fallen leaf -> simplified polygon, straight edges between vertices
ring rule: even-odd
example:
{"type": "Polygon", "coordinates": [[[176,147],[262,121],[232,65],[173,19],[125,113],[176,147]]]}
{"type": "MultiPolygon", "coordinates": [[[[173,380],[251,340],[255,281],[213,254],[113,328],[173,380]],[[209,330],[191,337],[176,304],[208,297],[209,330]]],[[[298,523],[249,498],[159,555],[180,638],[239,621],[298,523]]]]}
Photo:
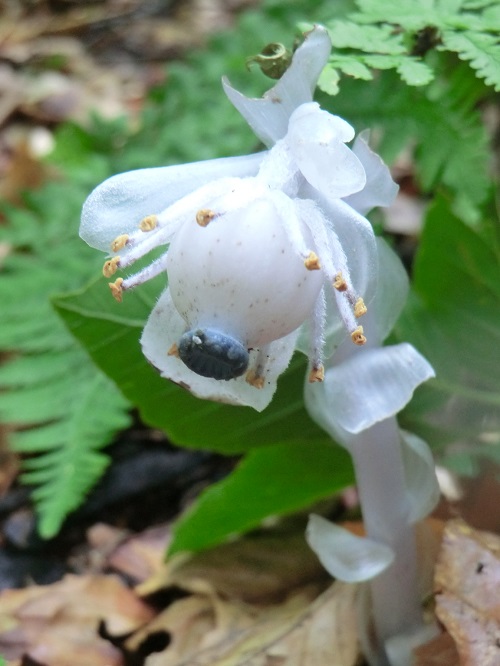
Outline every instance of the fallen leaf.
{"type": "Polygon", "coordinates": [[[122,666],[122,653],[98,635],[99,622],[104,619],[108,629],[116,635],[132,632],[152,618],[154,612],[115,576],[83,576],[67,575],[59,582],[46,586],[31,586],[23,589],[3,591],[0,595],[0,654],[10,660],[18,659],[25,655],[38,662],[52,666],[122,666]]]}
{"type": "Polygon", "coordinates": [[[500,536],[475,530],[460,520],[452,520],[447,525],[444,533],[442,546],[435,573],[436,603],[436,614],[455,641],[460,658],[460,664],[464,666],[500,666],[500,597],[498,592],[500,588],[500,536]]]}
{"type": "Polygon", "coordinates": [[[414,661],[412,666],[457,666],[459,659],[458,653],[454,642],[451,636],[447,633],[442,633],[424,645],[414,649],[414,661]]]}
{"type": "Polygon", "coordinates": [[[238,540],[189,557],[178,556],[163,565],[161,570],[136,589],[142,594],[166,593],[177,594],[177,599],[154,619],[125,642],[124,649],[133,654],[152,636],[168,637],[165,649],[149,654],[144,666],[176,666],[195,663],[199,666],[235,666],[243,663],[247,666],[297,666],[313,664],[335,666],[354,666],[359,656],[355,610],[357,587],[338,582],[333,583],[303,539],[305,522],[303,518],[290,519],[270,528],[264,528],[238,540]]]}
{"type": "Polygon", "coordinates": [[[137,583],[145,581],[162,572],[165,566],[165,554],[171,534],[171,525],[160,525],[149,529],[139,534],[127,538],[117,545],[108,558],[107,563],[114,570],[126,575],[137,583]]]}
{"type": "Polygon", "coordinates": [[[199,592],[201,580],[204,588],[212,590],[222,596],[256,604],[274,603],[281,600],[295,588],[314,582],[329,581],[329,577],[304,539],[304,520],[290,521],[274,528],[259,530],[246,537],[188,557],[178,556],[165,563],[160,571],[150,579],[138,586],[138,592],[143,595],[151,594],[157,590],[175,586],[188,591],[199,592]]]}
{"type": "Polygon", "coordinates": [[[359,658],[355,604],[357,586],[336,582],[318,596],[318,586],[305,586],[281,603],[267,606],[255,606],[222,599],[216,595],[198,594],[176,601],[143,630],[133,637],[126,646],[131,650],[150,633],[166,632],[172,639],[165,651],[152,654],[145,660],[145,666],[176,666],[195,663],[199,666],[308,666],[312,664],[335,666],[354,666],[359,658]]]}

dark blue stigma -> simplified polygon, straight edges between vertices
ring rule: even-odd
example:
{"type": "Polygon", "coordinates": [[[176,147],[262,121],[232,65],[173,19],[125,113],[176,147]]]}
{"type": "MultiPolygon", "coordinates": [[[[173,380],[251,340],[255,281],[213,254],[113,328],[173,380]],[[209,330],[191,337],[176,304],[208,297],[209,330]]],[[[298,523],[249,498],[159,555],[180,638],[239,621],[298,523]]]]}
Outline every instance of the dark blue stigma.
{"type": "Polygon", "coordinates": [[[249,352],[237,339],[209,328],[197,328],[184,333],[179,342],[178,346],[179,356],[188,368],[199,375],[220,380],[229,380],[240,376],[246,371],[249,361],[249,352]]]}

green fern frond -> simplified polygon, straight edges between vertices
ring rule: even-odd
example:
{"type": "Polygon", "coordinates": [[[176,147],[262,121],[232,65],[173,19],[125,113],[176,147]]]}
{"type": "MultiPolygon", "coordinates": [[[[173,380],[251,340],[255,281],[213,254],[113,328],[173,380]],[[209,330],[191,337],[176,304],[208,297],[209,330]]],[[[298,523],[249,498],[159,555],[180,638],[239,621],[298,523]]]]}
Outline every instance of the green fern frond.
{"type": "Polygon", "coordinates": [[[99,371],[69,333],[51,306],[50,296],[80,283],[97,270],[98,257],[77,238],[79,212],[84,195],[80,188],[69,183],[53,183],[28,196],[26,209],[3,208],[7,223],[0,230],[0,240],[6,241],[12,249],[4,261],[0,284],[0,301],[2,305],[2,325],[0,329],[0,347],[10,357],[0,368],[0,420],[15,426],[17,430],[11,435],[12,448],[20,453],[34,455],[24,461],[23,482],[38,485],[32,495],[37,507],[41,535],[48,538],[56,533],[67,514],[81,504],[87,491],[99,478],[109,461],[100,450],[110,442],[115,433],[129,425],[128,404],[114,384],[99,371]]]}
{"type": "Polygon", "coordinates": [[[500,45],[497,38],[500,28],[500,7],[497,2],[486,0],[421,0],[417,3],[412,0],[355,0],[358,11],[352,13],[345,19],[335,19],[326,23],[333,45],[332,55],[329,64],[330,74],[319,86],[329,94],[338,94],[338,85],[331,85],[334,70],[345,75],[368,80],[374,76],[365,69],[395,69],[408,86],[426,86],[435,77],[434,66],[425,60],[426,53],[435,48],[456,53],[472,67],[485,82],[496,90],[500,89],[500,45]]]}
{"type": "Polygon", "coordinates": [[[424,191],[431,192],[440,182],[450,188],[458,205],[467,201],[468,208],[477,206],[485,199],[489,182],[487,170],[489,158],[488,137],[480,115],[474,107],[483,90],[481,82],[470,76],[468,68],[464,64],[446,81],[440,77],[435,85],[420,89],[400,86],[393,71],[381,72],[377,79],[377,84],[369,89],[360,82],[345,80],[342,84],[340,92],[332,101],[331,111],[351,120],[358,130],[374,127],[383,130],[379,148],[390,163],[408,145],[415,145],[417,173],[424,191]]]}
{"type": "Polygon", "coordinates": [[[471,67],[477,72],[478,76],[484,79],[486,84],[493,87],[496,91],[500,91],[500,43],[497,36],[490,34],[470,31],[462,33],[454,32],[446,30],[442,34],[443,44],[446,49],[456,52],[461,59],[469,62],[471,67]]]}
{"type": "MultiPolygon", "coordinates": [[[[109,463],[109,457],[100,451],[118,431],[127,427],[129,419],[124,410],[127,406],[125,399],[116,391],[116,386],[84,358],[84,354],[77,349],[73,357],[73,366],[67,369],[73,373],[73,389],[66,401],[66,414],[55,422],[32,429],[13,433],[12,444],[16,451],[40,454],[26,460],[24,464],[23,482],[38,485],[33,494],[40,516],[39,530],[41,535],[48,538],[56,534],[66,515],[79,506],[88,491],[100,477],[109,463]]],[[[50,388],[50,394],[54,394],[54,383],[50,388]]]]}

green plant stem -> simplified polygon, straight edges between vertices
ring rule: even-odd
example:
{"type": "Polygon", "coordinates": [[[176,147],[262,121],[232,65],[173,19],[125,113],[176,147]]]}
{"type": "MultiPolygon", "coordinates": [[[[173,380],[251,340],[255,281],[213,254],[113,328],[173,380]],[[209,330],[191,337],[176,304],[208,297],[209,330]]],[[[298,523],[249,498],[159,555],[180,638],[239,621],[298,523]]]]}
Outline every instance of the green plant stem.
{"type": "Polygon", "coordinates": [[[383,647],[386,640],[399,634],[411,633],[423,624],[418,588],[416,541],[413,527],[408,520],[409,510],[399,430],[396,419],[392,417],[376,424],[352,438],[349,447],[354,463],[365,528],[368,537],[390,547],[396,553],[392,565],[370,583],[372,611],[379,654],[378,664],[389,664],[383,647]]]}

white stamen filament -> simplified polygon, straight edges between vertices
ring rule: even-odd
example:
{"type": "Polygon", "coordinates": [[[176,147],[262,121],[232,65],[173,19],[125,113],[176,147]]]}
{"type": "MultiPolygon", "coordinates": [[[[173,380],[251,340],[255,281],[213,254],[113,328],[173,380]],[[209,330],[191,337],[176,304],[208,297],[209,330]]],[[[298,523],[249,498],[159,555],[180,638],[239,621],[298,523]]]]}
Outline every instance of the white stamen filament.
{"type": "Polygon", "coordinates": [[[166,271],[167,254],[165,253],[157,259],[140,271],[124,279],[122,283],[122,289],[127,290],[135,287],[143,283],[152,279],[161,273],[166,271]]]}

